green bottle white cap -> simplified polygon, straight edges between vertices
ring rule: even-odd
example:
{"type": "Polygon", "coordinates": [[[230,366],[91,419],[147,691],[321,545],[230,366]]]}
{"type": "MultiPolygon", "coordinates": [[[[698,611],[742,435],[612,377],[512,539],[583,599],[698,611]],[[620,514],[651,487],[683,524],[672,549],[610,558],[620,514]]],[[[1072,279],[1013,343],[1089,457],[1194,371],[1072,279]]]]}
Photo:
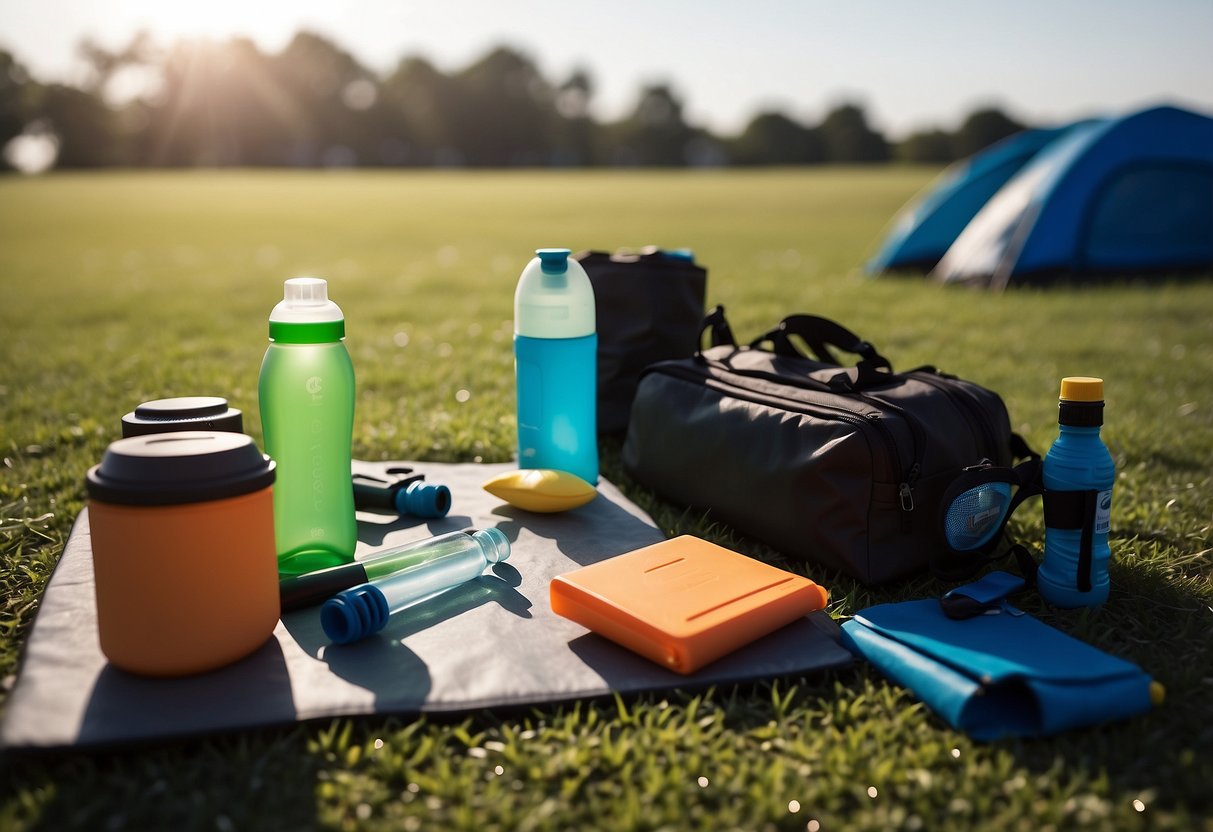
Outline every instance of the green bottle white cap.
{"type": "Polygon", "coordinates": [[[593,289],[588,276],[581,265],[570,257],[570,249],[551,248],[536,250],[536,256],[528,264],[520,276],[515,295],[515,334],[527,337],[551,339],[576,338],[594,334],[596,321],[593,289]]]}
{"type": "Polygon", "coordinates": [[[286,280],[284,284],[284,298],[272,310],[269,320],[276,323],[314,323],[340,321],[344,320],[343,313],[337,304],[327,298],[327,280],[311,277],[300,277],[286,280]]]}
{"type": "Polygon", "coordinates": [[[341,341],[345,335],[344,315],[337,304],[327,298],[327,281],[319,278],[301,277],[286,280],[284,286],[284,299],[274,306],[269,319],[269,340],[279,343],[314,344],[341,341]]]}

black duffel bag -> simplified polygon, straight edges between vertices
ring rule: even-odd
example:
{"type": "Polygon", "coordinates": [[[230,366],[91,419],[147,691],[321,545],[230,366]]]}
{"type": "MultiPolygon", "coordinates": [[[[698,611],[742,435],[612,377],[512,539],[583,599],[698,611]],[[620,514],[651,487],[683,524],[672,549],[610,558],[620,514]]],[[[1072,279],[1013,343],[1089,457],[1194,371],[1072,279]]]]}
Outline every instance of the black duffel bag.
{"type": "Polygon", "coordinates": [[[963,469],[985,459],[1001,467],[1031,452],[1011,430],[1007,410],[997,393],[926,366],[898,374],[873,346],[831,320],[794,314],[747,346],[736,345],[720,306],[703,322],[714,344],[688,359],[656,363],[644,371],[633,406],[623,456],[629,475],[670,501],[709,510],[712,517],[787,554],[842,571],[869,585],[884,582],[931,568],[951,578],[966,571],[966,563],[949,562],[938,543],[936,523],[943,492],[963,469]],[[842,367],[830,347],[860,356],[856,366],[842,367]],[[798,339],[815,358],[797,348],[798,339]]]}

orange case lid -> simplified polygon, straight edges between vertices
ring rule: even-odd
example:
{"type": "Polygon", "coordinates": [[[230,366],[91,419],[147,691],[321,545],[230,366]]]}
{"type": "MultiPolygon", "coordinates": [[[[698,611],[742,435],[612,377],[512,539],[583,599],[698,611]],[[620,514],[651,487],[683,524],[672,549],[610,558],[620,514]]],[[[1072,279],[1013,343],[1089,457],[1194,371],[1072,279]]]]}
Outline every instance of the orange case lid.
{"type": "Polygon", "coordinates": [[[826,605],[828,591],[810,580],[751,558],[688,534],[555,577],[549,586],[552,610],[676,672],[688,674],[726,654],[826,605]]]}

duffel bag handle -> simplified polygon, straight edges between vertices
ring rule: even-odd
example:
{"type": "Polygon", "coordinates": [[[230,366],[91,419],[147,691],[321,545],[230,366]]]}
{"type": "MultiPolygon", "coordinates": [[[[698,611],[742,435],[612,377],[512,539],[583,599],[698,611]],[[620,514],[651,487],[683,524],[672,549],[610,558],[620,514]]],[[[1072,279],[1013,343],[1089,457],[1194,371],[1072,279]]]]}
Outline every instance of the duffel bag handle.
{"type": "Polygon", "coordinates": [[[736,348],[737,342],[728,323],[723,305],[718,305],[703,319],[697,342],[698,348],[696,352],[697,357],[702,351],[703,335],[710,332],[710,346],[730,345],[736,348]]]}
{"type": "Polygon", "coordinates": [[[777,356],[806,357],[792,342],[789,336],[798,336],[803,340],[817,359],[825,363],[841,366],[840,362],[830,350],[830,346],[857,355],[874,370],[883,368],[892,372],[891,363],[878,353],[874,345],[832,320],[808,314],[798,314],[785,317],[776,328],[754,340],[750,346],[755,347],[764,342],[770,341],[777,356]]]}
{"type": "Polygon", "coordinates": [[[830,386],[840,392],[857,392],[887,383],[889,373],[893,372],[891,363],[879,353],[873,345],[834,321],[814,315],[800,314],[786,317],[776,328],[751,342],[751,347],[756,347],[765,342],[770,342],[776,355],[802,358],[807,357],[791,340],[792,335],[802,339],[816,358],[824,363],[836,366],[843,366],[828,347],[832,347],[860,356],[855,380],[843,372],[831,379],[830,386]]]}

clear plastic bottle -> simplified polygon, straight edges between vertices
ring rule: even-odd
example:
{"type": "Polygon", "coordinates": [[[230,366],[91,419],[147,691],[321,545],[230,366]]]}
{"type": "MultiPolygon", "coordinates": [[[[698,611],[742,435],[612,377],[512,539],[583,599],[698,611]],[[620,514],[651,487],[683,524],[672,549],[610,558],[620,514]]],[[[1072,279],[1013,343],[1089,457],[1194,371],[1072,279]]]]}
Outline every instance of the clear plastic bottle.
{"type": "Polygon", "coordinates": [[[424,543],[408,555],[408,565],[383,577],[340,592],[321,606],[321,624],[327,636],[338,644],[351,643],[383,629],[391,615],[420,600],[477,578],[487,565],[505,561],[510,555],[509,539],[498,528],[488,528],[467,534],[459,533],[424,543]]]}
{"type": "Polygon", "coordinates": [[[278,477],[273,490],[275,530],[280,575],[292,576],[353,561],[357,534],[351,474],[351,448],[355,395],[353,366],[344,344],[344,317],[339,307],[327,298],[327,281],[315,278],[296,278],[285,281],[284,299],[274,307],[269,320],[270,345],[262,363],[259,384],[259,402],[266,451],[277,463],[278,477]]]}
{"type": "Polygon", "coordinates": [[[522,273],[515,294],[515,354],[519,464],[523,468],[553,469],[572,473],[592,485],[598,482],[596,411],[597,342],[594,297],[589,277],[579,263],[569,258],[570,249],[539,249],[522,273]]]}
{"type": "Polygon", "coordinates": [[[1050,520],[1050,509],[1046,508],[1046,528],[1044,557],[1037,574],[1037,586],[1042,596],[1053,605],[1066,608],[1099,605],[1107,599],[1109,592],[1108,565],[1110,558],[1108,539],[1115,469],[1114,462],[1100,435],[1103,418],[1103,381],[1097,378],[1069,377],[1062,380],[1059,407],[1059,436],[1043,460],[1043,478],[1048,501],[1050,492],[1060,495],[1069,509],[1068,516],[1050,520]],[[1085,565],[1082,559],[1084,529],[1071,527],[1084,515],[1093,517],[1093,526],[1090,530],[1090,563],[1085,565]]]}
{"type": "Polygon", "coordinates": [[[439,558],[460,553],[474,544],[471,538],[478,534],[478,530],[462,530],[406,543],[377,551],[353,562],[315,571],[302,575],[282,579],[279,584],[282,611],[286,612],[318,604],[342,591],[361,584],[381,579],[439,558]]]}

